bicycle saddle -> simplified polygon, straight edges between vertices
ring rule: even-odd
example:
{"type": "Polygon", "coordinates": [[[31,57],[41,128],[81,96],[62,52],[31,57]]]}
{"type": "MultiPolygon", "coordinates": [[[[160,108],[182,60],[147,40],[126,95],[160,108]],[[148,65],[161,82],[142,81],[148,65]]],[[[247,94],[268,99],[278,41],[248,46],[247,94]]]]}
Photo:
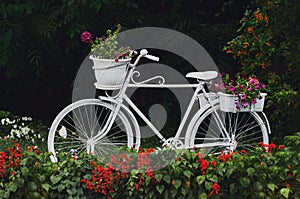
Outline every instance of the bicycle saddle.
{"type": "Polygon", "coordinates": [[[216,79],[214,78],[218,77],[218,72],[214,71],[206,71],[204,72],[191,72],[186,75],[186,77],[190,78],[194,78],[206,81],[209,80],[216,79]]]}

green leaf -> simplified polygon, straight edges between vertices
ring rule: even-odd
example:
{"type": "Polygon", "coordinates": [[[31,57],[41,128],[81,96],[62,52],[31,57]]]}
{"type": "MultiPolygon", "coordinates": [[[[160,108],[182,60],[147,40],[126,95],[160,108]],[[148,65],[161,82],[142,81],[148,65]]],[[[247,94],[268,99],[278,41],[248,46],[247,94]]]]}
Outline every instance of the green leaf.
{"type": "Polygon", "coordinates": [[[211,182],[206,181],[205,183],[205,187],[207,190],[211,190],[213,183],[211,182]]]}
{"type": "Polygon", "coordinates": [[[200,194],[199,199],[207,199],[207,194],[204,192],[200,194]]]}
{"type": "Polygon", "coordinates": [[[24,183],[24,179],[20,177],[18,179],[17,177],[15,181],[17,186],[19,187],[23,187],[24,183]]]}
{"type": "Polygon", "coordinates": [[[63,177],[59,176],[52,175],[50,178],[51,182],[54,184],[58,183],[62,178],[63,177]]]}
{"type": "Polygon", "coordinates": [[[250,184],[250,179],[246,177],[242,177],[240,180],[241,185],[244,187],[248,187],[250,184]]]}
{"type": "Polygon", "coordinates": [[[51,185],[46,183],[44,183],[43,185],[42,183],[42,188],[48,192],[50,187],[51,187],[51,185]]]}
{"type": "Polygon", "coordinates": [[[197,176],[196,179],[197,182],[200,186],[205,180],[205,176],[201,175],[199,176],[197,176]]]}
{"type": "Polygon", "coordinates": [[[39,175],[41,174],[37,175],[38,178],[40,182],[44,182],[45,180],[45,175],[39,175]]]}
{"type": "Polygon", "coordinates": [[[251,168],[251,167],[247,169],[248,176],[253,176],[254,172],[255,172],[254,168],[251,168]]]}
{"type": "Polygon", "coordinates": [[[156,189],[161,195],[164,190],[164,185],[156,185],[156,189]]]}
{"type": "Polygon", "coordinates": [[[283,189],[279,189],[281,190],[279,191],[281,195],[285,197],[286,198],[288,198],[290,190],[289,188],[281,188],[283,189]]]}
{"type": "Polygon", "coordinates": [[[28,184],[28,188],[30,191],[34,191],[37,190],[38,187],[35,182],[29,182],[28,184]]]}
{"type": "Polygon", "coordinates": [[[177,194],[178,190],[176,189],[171,189],[171,194],[172,198],[176,198],[175,197],[177,194]]]}
{"type": "Polygon", "coordinates": [[[163,178],[164,181],[169,184],[171,181],[171,179],[169,175],[165,175],[163,178]]]}
{"type": "Polygon", "coordinates": [[[10,186],[10,190],[13,192],[16,192],[17,190],[17,186],[13,184],[10,186]]]}
{"type": "Polygon", "coordinates": [[[162,174],[155,174],[155,179],[159,182],[162,180],[163,176],[162,174]]]}
{"type": "Polygon", "coordinates": [[[226,172],[226,177],[229,178],[232,174],[234,170],[233,168],[228,168],[226,172]]]}
{"type": "Polygon", "coordinates": [[[259,181],[258,181],[253,184],[255,185],[253,185],[255,190],[257,191],[261,191],[263,188],[263,186],[261,182],[259,181]]]}
{"type": "Polygon", "coordinates": [[[65,189],[65,185],[64,184],[60,184],[58,187],[58,191],[60,192],[65,189]]]}
{"type": "Polygon", "coordinates": [[[216,175],[211,175],[208,177],[208,181],[209,180],[213,182],[218,182],[218,179],[216,175]]]}
{"type": "Polygon", "coordinates": [[[148,186],[151,181],[152,178],[151,177],[147,177],[145,181],[146,182],[146,186],[148,186]]]}
{"type": "Polygon", "coordinates": [[[187,192],[186,188],[184,187],[182,187],[181,190],[182,195],[184,195],[185,196],[187,192]]]}
{"type": "Polygon", "coordinates": [[[193,173],[189,170],[185,170],[187,171],[184,171],[184,175],[189,179],[191,178],[192,175],[193,177],[193,173]]]}
{"type": "Polygon", "coordinates": [[[179,180],[175,180],[174,185],[174,186],[177,190],[180,186],[181,184],[181,181],[179,180]]]}
{"type": "Polygon", "coordinates": [[[272,189],[273,194],[276,188],[277,190],[278,186],[273,183],[268,183],[267,186],[271,191],[272,189]]]}

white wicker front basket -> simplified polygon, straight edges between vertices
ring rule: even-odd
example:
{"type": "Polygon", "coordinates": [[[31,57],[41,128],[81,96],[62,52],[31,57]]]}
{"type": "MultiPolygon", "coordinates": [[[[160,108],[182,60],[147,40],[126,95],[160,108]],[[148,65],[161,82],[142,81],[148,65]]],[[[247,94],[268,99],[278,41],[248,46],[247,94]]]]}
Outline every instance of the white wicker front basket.
{"type": "Polygon", "coordinates": [[[100,59],[96,58],[91,55],[89,58],[93,61],[94,65],[93,64],[93,68],[95,72],[95,76],[97,81],[95,85],[97,89],[109,90],[113,90],[120,89],[122,86],[125,80],[127,71],[127,66],[131,59],[121,59],[117,62],[116,63],[114,59],[100,59]]]}

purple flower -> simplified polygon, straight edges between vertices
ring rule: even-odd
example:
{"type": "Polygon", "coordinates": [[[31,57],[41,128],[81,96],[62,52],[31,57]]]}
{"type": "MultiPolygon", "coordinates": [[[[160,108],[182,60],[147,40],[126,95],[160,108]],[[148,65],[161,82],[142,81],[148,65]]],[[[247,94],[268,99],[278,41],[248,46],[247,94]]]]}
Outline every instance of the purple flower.
{"type": "Polygon", "coordinates": [[[241,74],[241,77],[244,79],[248,79],[248,75],[244,74],[241,74]]]}
{"type": "Polygon", "coordinates": [[[253,104],[253,105],[257,103],[257,100],[258,99],[254,98],[251,103],[253,104]]]}
{"type": "Polygon", "coordinates": [[[229,90],[233,92],[235,89],[235,88],[232,84],[229,88],[229,90]]]}
{"type": "Polygon", "coordinates": [[[261,86],[257,85],[255,86],[255,90],[259,89],[259,87],[261,86]]]}
{"type": "Polygon", "coordinates": [[[246,94],[242,94],[241,98],[242,100],[246,99],[247,95],[246,97],[246,94]]]}
{"type": "Polygon", "coordinates": [[[105,41],[106,39],[106,37],[104,36],[102,36],[102,40],[105,41]]]}
{"type": "Polygon", "coordinates": [[[240,110],[240,105],[239,107],[240,103],[237,99],[235,102],[236,108],[238,110],[240,110]]]}
{"type": "Polygon", "coordinates": [[[240,90],[243,88],[243,85],[239,84],[238,87],[240,90]]]}
{"type": "Polygon", "coordinates": [[[90,32],[86,31],[84,31],[81,35],[81,41],[85,43],[90,43],[90,42],[92,38],[92,36],[90,32]]]}
{"type": "Polygon", "coordinates": [[[119,62],[118,57],[117,59],[116,57],[115,62],[119,62]]]}
{"type": "Polygon", "coordinates": [[[251,87],[247,87],[247,90],[250,91],[253,89],[251,87]]]}
{"type": "Polygon", "coordinates": [[[263,83],[261,87],[264,89],[266,88],[266,85],[264,84],[263,83]]]}

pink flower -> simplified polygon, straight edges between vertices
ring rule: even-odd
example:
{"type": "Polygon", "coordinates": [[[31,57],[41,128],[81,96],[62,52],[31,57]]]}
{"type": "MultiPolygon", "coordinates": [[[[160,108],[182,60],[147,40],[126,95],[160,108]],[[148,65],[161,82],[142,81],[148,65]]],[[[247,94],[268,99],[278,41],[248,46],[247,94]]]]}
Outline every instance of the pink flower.
{"type": "Polygon", "coordinates": [[[261,86],[257,85],[255,86],[255,90],[259,89],[259,87],[261,86]]]}
{"type": "Polygon", "coordinates": [[[233,92],[235,89],[235,88],[232,84],[229,88],[229,90],[233,92]]]}
{"type": "Polygon", "coordinates": [[[115,62],[119,62],[118,57],[117,59],[116,57],[115,62]]]}
{"type": "Polygon", "coordinates": [[[90,42],[92,38],[92,36],[90,32],[86,31],[84,31],[81,35],[81,41],[85,43],[90,43],[90,42]]]}
{"type": "Polygon", "coordinates": [[[253,105],[257,103],[257,100],[258,99],[254,98],[251,103],[253,104],[253,105]]]}
{"type": "Polygon", "coordinates": [[[263,83],[261,87],[264,89],[266,88],[266,85],[264,84],[263,83]]]}
{"type": "Polygon", "coordinates": [[[240,89],[244,88],[243,87],[243,85],[239,84],[238,87],[240,89]]]}
{"type": "Polygon", "coordinates": [[[249,106],[248,105],[248,102],[242,102],[242,106],[245,107],[249,106]]]}
{"type": "Polygon", "coordinates": [[[259,84],[259,81],[254,77],[252,78],[251,78],[249,83],[255,85],[259,84]]]}
{"type": "Polygon", "coordinates": [[[220,88],[222,91],[225,87],[225,85],[224,84],[220,84],[220,88]]]}
{"type": "Polygon", "coordinates": [[[247,90],[250,91],[253,89],[250,87],[248,87],[247,90]]]}

